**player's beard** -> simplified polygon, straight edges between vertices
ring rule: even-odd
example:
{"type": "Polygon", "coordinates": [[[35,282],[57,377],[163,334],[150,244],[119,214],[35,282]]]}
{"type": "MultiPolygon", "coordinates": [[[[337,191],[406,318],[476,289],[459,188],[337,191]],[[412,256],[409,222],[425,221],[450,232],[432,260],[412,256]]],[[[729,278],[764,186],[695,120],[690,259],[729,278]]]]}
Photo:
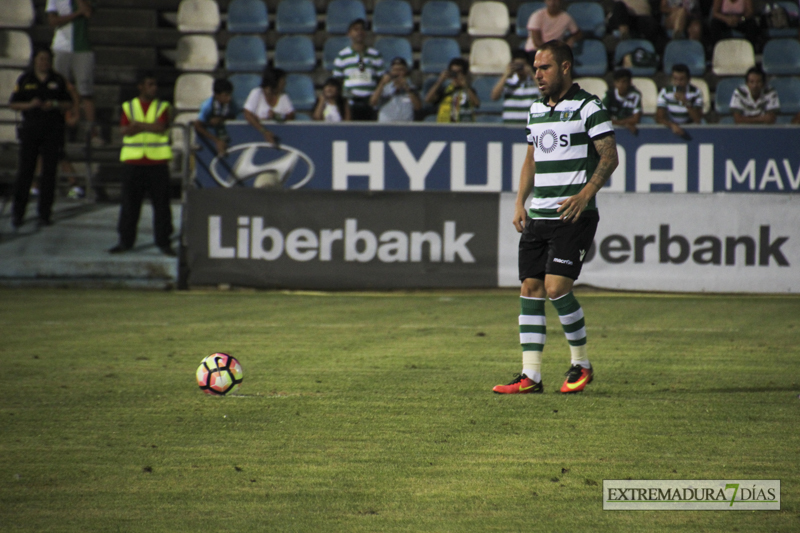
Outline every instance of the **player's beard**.
{"type": "Polygon", "coordinates": [[[556,78],[551,82],[546,85],[541,91],[543,96],[547,97],[549,99],[556,100],[561,93],[563,89],[564,85],[564,75],[559,71],[556,78]]]}

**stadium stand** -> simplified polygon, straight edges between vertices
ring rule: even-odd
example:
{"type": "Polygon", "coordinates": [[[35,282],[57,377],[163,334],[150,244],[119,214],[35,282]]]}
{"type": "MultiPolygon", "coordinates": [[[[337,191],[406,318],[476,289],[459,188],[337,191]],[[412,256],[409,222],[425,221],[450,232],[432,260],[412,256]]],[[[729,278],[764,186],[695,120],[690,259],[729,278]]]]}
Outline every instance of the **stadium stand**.
{"type": "Polygon", "coordinates": [[[642,95],[642,98],[641,102],[643,115],[654,115],[657,109],[658,87],[653,79],[645,77],[634,77],[632,80],[632,85],[638,89],[642,95]]]}
{"type": "Polygon", "coordinates": [[[260,85],[262,76],[260,74],[250,73],[237,73],[232,75],[228,78],[233,86],[232,100],[240,114],[246,100],[251,90],[260,85]]]}
{"type": "Polygon", "coordinates": [[[579,1],[568,4],[566,12],[571,15],[580,29],[583,33],[585,38],[591,38],[602,39],[606,33],[605,13],[601,4],[594,2],[579,1]]]}
{"type": "Polygon", "coordinates": [[[487,113],[502,113],[503,109],[503,98],[494,102],[491,98],[491,93],[499,78],[498,76],[480,76],[473,80],[472,86],[479,98],[481,103],[477,111],[482,114],[487,113]]]}
{"type": "Polygon", "coordinates": [[[794,39],[786,38],[772,39],[764,45],[762,64],[764,72],[769,75],[800,75],[800,42],[794,39]]]}
{"type": "Polygon", "coordinates": [[[14,143],[17,139],[17,132],[15,122],[17,121],[16,112],[9,108],[4,108],[0,107],[0,143],[14,143]]]}
{"type": "Polygon", "coordinates": [[[326,31],[330,34],[345,34],[351,22],[357,19],[362,19],[366,20],[366,10],[363,3],[359,0],[330,0],[328,4],[326,12],[326,31]]]}
{"type": "Polygon", "coordinates": [[[437,74],[447,68],[449,61],[455,57],[460,57],[461,53],[458,41],[452,38],[438,37],[440,38],[430,38],[423,42],[420,57],[420,69],[423,73],[430,74],[437,74]]]}
{"type": "Polygon", "coordinates": [[[800,112],[800,77],[781,77],[770,79],[770,85],[777,91],[780,101],[780,107],[781,115],[794,115],[800,112]]]}
{"type": "Polygon", "coordinates": [[[280,34],[311,34],[315,32],[318,26],[317,21],[316,8],[311,0],[285,0],[278,4],[276,15],[276,31],[280,34]]]}
{"type": "Polygon", "coordinates": [[[701,77],[692,77],[690,83],[696,86],[700,91],[702,95],[703,99],[703,114],[706,115],[711,109],[712,100],[710,91],[709,86],[705,79],[701,77]]]}
{"type": "Polygon", "coordinates": [[[375,6],[372,18],[374,33],[378,35],[411,35],[414,26],[412,9],[410,4],[404,0],[381,0],[375,6]]]}
{"type": "Polygon", "coordinates": [[[234,35],[228,42],[225,52],[225,62],[227,70],[231,72],[256,71],[260,71],[264,69],[267,64],[267,54],[264,43],[260,36],[252,35],[234,35]]]}
{"type": "Polygon", "coordinates": [[[712,70],[715,75],[720,76],[743,76],[749,68],[755,65],[755,56],[753,46],[751,43],[743,39],[722,39],[714,46],[712,58],[712,70]]]}
{"type": "Polygon", "coordinates": [[[503,119],[501,115],[495,114],[480,114],[475,116],[475,123],[499,124],[503,124],[503,119]]]}
{"type": "Polygon", "coordinates": [[[692,77],[704,76],[706,68],[706,64],[704,48],[700,42],[693,40],[683,39],[669,41],[665,47],[663,65],[663,71],[667,73],[671,72],[672,66],[678,63],[686,64],[690,71],[692,77]]]}
{"type": "Polygon", "coordinates": [[[218,4],[212,0],[181,0],[177,14],[177,24],[179,31],[187,33],[215,33],[219,28],[221,19],[218,4]]]}
{"type": "Polygon", "coordinates": [[[455,2],[447,0],[432,0],[423,4],[420,20],[420,33],[425,36],[458,36],[461,32],[461,20],[459,8],[455,2]]]}
{"type": "Polygon", "coordinates": [[[219,56],[216,39],[208,35],[194,35],[184,35],[179,39],[177,47],[175,65],[179,70],[188,71],[215,71],[219,61],[219,56]]]}
{"type": "Polygon", "coordinates": [[[527,38],[528,33],[527,26],[528,18],[529,20],[531,14],[536,11],[545,7],[545,3],[542,1],[537,1],[533,2],[527,2],[523,3],[518,6],[515,21],[516,33],[519,38],[527,38]]]}
{"type": "MultiPolygon", "coordinates": [[[[627,39],[619,42],[616,46],[614,53],[614,65],[617,66],[621,65],[625,56],[634,53],[637,49],[641,48],[650,53],[656,54],[655,47],[651,41],[644,39],[627,39]]],[[[657,67],[629,66],[628,68],[634,76],[652,76],[657,72],[657,67]]]]}
{"type": "Polygon", "coordinates": [[[608,84],[603,78],[597,77],[586,77],[584,78],[578,78],[574,80],[582,89],[596,96],[602,100],[604,97],[608,89],[608,84]]]}
{"type": "Polygon", "coordinates": [[[469,35],[477,37],[502,37],[508,34],[510,22],[508,7],[503,2],[489,1],[476,1],[470,7],[467,27],[467,31],[469,35]]]}
{"type": "Polygon", "coordinates": [[[228,6],[227,15],[227,30],[231,33],[261,33],[266,32],[269,26],[269,21],[267,7],[265,3],[261,0],[232,0],[228,6]]]}
{"type": "Polygon", "coordinates": [[[207,99],[213,92],[213,83],[214,79],[211,75],[202,73],[186,73],[179,76],[176,81],[174,89],[174,107],[179,111],[194,111],[198,110],[203,101],[207,99]]]}
{"type": "MultiPolygon", "coordinates": [[[[0,30],[0,67],[26,67],[30,62],[32,51],[32,42],[30,37],[27,32],[18,30],[0,30]]],[[[7,95],[2,95],[3,98],[7,95]]]]}
{"type": "Polygon", "coordinates": [[[730,103],[732,95],[735,89],[744,83],[744,79],[736,77],[737,78],[726,78],[720,79],[716,86],[714,101],[715,101],[715,109],[718,114],[723,115],[728,115],[731,113],[730,108],[730,103]]]}
{"type": "Polygon", "coordinates": [[[505,71],[506,67],[511,60],[511,50],[506,40],[498,38],[480,38],[472,42],[469,58],[469,64],[470,72],[475,75],[488,74],[494,75],[501,74],[505,71]]]}
{"type": "Polygon", "coordinates": [[[280,38],[276,44],[274,56],[274,63],[275,67],[291,72],[310,72],[314,70],[316,63],[315,51],[312,39],[310,37],[302,35],[288,35],[280,38]]]}
{"type": "Polygon", "coordinates": [[[299,111],[308,111],[313,110],[316,100],[316,95],[313,81],[308,75],[292,73],[287,75],[285,91],[289,96],[295,109],[299,111]]]}
{"type": "Polygon", "coordinates": [[[410,67],[414,65],[412,47],[408,39],[403,37],[383,36],[376,39],[374,47],[379,51],[386,65],[395,57],[400,57],[404,58],[410,67]]]}
{"type": "MultiPolygon", "coordinates": [[[[193,112],[183,112],[178,114],[174,117],[173,122],[178,124],[191,125],[197,118],[198,114],[193,112]]],[[[185,134],[183,129],[175,129],[171,135],[171,141],[173,150],[182,150],[184,143],[184,136],[185,134]]],[[[193,145],[196,141],[194,129],[192,128],[188,130],[190,133],[190,144],[193,145]]]]}
{"type": "Polygon", "coordinates": [[[601,41],[594,39],[585,39],[576,43],[573,49],[575,64],[573,69],[575,76],[580,77],[604,76],[608,69],[608,56],[605,45],[601,41]]]}
{"type": "Polygon", "coordinates": [[[323,66],[326,71],[332,71],[334,66],[334,61],[339,52],[346,47],[350,45],[350,38],[346,36],[330,36],[325,40],[323,51],[323,66]]]}
{"type": "Polygon", "coordinates": [[[34,5],[32,0],[3,0],[2,16],[0,16],[0,27],[9,28],[27,28],[31,27],[35,19],[35,14],[34,5]]]}
{"type": "Polygon", "coordinates": [[[0,71],[0,94],[4,95],[4,102],[6,102],[14,89],[17,80],[22,74],[24,70],[7,68],[2,68],[0,71]]]}
{"type": "Polygon", "coordinates": [[[794,38],[798,35],[797,22],[800,15],[800,7],[797,2],[793,2],[783,0],[775,3],[784,9],[790,22],[787,27],[781,28],[767,28],[767,35],[769,39],[782,38],[794,38]],[[791,23],[793,20],[794,24],[791,23]]]}

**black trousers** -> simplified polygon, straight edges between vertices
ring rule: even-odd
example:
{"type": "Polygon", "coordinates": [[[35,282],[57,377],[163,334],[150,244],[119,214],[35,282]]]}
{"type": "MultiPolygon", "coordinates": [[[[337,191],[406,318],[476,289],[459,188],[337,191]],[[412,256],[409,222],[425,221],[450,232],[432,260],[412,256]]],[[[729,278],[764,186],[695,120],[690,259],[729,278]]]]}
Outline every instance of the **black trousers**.
{"type": "Polygon", "coordinates": [[[153,216],[154,238],[156,245],[160,247],[168,246],[173,229],[169,195],[170,175],[167,164],[151,165],[130,165],[126,165],[122,177],[121,206],[117,229],[119,234],[119,243],[126,248],[132,248],[136,241],[138,224],[142,205],[145,195],[149,193],[153,209],[153,216]]]}
{"type": "Polygon", "coordinates": [[[38,156],[42,155],[42,168],[39,182],[38,215],[40,220],[50,221],[55,195],[56,178],[59,155],[63,143],[64,127],[55,126],[51,128],[31,128],[20,131],[20,143],[18,159],[18,173],[13,189],[13,202],[12,215],[14,224],[19,225],[23,221],[35,172],[38,156]]]}

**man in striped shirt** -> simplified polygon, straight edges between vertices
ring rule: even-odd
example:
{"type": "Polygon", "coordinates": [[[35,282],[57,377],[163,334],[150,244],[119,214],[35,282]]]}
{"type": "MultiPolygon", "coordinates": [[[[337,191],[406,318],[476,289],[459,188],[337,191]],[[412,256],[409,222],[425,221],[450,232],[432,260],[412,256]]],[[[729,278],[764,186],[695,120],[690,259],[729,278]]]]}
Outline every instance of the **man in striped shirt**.
{"type": "Polygon", "coordinates": [[[494,387],[494,392],[501,394],[542,393],[541,364],[546,335],[545,298],[549,298],[556,309],[571,350],[571,364],[560,392],[565,393],[581,392],[593,378],[593,370],[588,358],[586,330],[583,311],[572,291],[574,281],[578,278],[586,254],[592,244],[599,219],[595,196],[607,181],[618,164],[618,159],[614,131],[608,114],[599,99],[572,83],[571,69],[574,61],[570,47],[562,41],[549,41],[537,49],[533,66],[537,83],[543,98],[536,100],[530,108],[527,130],[528,149],[521,171],[517,198],[512,222],[521,235],[519,247],[519,276],[522,283],[520,303],[519,327],[522,350],[522,373],[509,384],[494,387]],[[526,209],[526,201],[531,192],[533,196],[526,209]]]}
{"type": "Polygon", "coordinates": [[[760,67],[754,66],[747,71],[745,79],[747,83],[734,90],[730,103],[730,107],[735,123],[756,124],[775,124],[780,108],[779,98],[776,90],[766,84],[766,75],[760,67]]]}
{"type": "Polygon", "coordinates": [[[492,100],[496,101],[503,97],[503,112],[502,116],[504,124],[527,125],[528,112],[534,100],[540,96],[539,90],[533,77],[533,72],[527,60],[528,55],[524,50],[516,49],[512,53],[512,60],[492,90],[491,95],[492,100]]]}
{"type": "Polygon", "coordinates": [[[660,90],[657,100],[656,122],[667,126],[674,134],[687,140],[691,138],[681,125],[689,123],[701,123],[703,116],[703,99],[701,91],[690,83],[691,77],[688,67],[684,64],[674,64],[671,73],[671,85],[665,87],[660,90]]]}
{"type": "Polygon", "coordinates": [[[626,127],[634,135],[638,134],[637,125],[642,117],[642,108],[641,104],[642,96],[640,92],[632,83],[632,72],[624,67],[613,72],[613,87],[608,90],[603,101],[611,117],[613,125],[626,127]]]}
{"type": "Polygon", "coordinates": [[[362,19],[357,19],[349,25],[348,34],[351,41],[351,45],[341,50],[334,61],[333,77],[343,79],[344,93],[350,104],[352,120],[359,121],[371,121],[376,119],[375,109],[370,105],[369,100],[375,89],[378,81],[383,74],[383,60],[379,52],[374,48],[366,46],[366,22],[362,19]]]}

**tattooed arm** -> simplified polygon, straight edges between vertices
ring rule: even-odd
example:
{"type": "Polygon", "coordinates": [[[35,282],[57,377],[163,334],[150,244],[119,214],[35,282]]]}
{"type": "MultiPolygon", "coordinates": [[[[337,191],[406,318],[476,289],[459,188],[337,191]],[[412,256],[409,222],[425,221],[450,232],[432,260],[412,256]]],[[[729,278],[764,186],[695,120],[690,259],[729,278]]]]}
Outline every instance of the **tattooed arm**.
{"type": "Polygon", "coordinates": [[[615,137],[613,133],[607,133],[591,140],[601,157],[593,174],[581,191],[577,194],[568,198],[561,203],[557,211],[561,213],[560,220],[576,222],[590,201],[606,183],[618,165],[618,158],[615,137]]]}

